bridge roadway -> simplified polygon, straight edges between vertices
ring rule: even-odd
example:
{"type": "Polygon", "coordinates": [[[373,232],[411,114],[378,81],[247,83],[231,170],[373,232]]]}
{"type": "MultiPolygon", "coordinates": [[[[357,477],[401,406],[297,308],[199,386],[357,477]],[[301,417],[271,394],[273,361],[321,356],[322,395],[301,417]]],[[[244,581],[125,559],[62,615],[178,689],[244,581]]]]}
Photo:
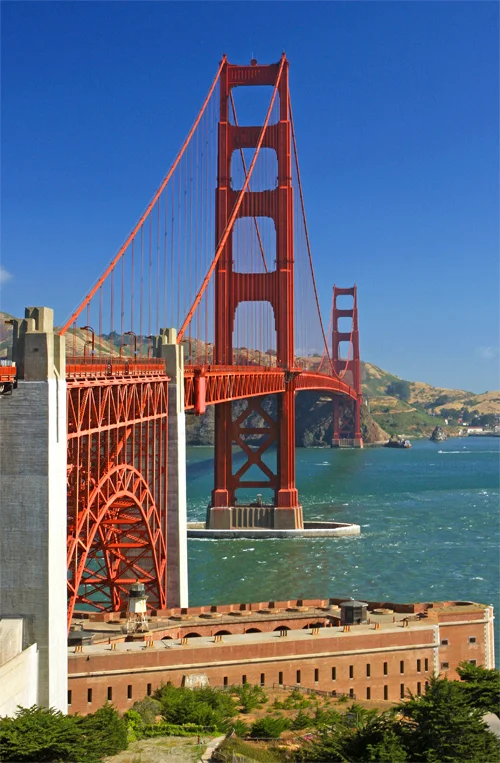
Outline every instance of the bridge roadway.
{"type": "MultiPolygon", "coordinates": [[[[185,366],[184,376],[185,386],[184,394],[185,410],[191,410],[198,414],[203,414],[209,405],[258,396],[281,393],[290,385],[294,391],[309,390],[318,390],[357,399],[356,391],[338,377],[302,369],[298,367],[290,369],[274,368],[263,366],[221,366],[217,365],[197,366],[185,366]]],[[[119,357],[106,359],[77,357],[68,359],[66,370],[67,380],[70,386],[94,386],[113,382],[137,380],[154,377],[165,377],[165,364],[157,359],[127,360],[119,357]]]]}

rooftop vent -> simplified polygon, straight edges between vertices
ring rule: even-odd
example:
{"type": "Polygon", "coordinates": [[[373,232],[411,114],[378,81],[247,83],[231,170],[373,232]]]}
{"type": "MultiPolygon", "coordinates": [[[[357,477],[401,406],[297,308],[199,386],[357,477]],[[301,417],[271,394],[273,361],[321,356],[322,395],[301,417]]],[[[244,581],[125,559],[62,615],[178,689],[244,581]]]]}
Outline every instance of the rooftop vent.
{"type": "Polygon", "coordinates": [[[368,605],[367,603],[353,600],[340,603],[341,615],[341,625],[346,625],[366,623],[367,621],[367,611],[368,605]]]}

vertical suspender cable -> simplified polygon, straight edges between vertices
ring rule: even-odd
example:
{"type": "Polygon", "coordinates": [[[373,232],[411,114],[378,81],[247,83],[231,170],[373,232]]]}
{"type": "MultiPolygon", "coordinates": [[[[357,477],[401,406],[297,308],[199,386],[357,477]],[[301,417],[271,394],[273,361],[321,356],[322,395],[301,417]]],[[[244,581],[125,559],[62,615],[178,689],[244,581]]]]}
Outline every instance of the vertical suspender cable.
{"type": "Polygon", "coordinates": [[[210,100],[220,76],[223,67],[226,62],[226,56],[223,56],[213,82],[197,117],[168,173],[164,179],[158,190],[137,224],[106,270],[89,293],[60,330],[60,335],[64,335],[68,329],[75,321],[110,274],[118,261],[123,255],[134,237],[141,228],[143,224],[163,190],[167,185],[185,151],[191,140],[191,139],[210,100]]]}
{"type": "Polygon", "coordinates": [[[305,212],[305,208],[301,181],[295,133],[291,101],[290,99],[289,104],[289,108],[293,145],[298,184],[304,227],[306,243],[313,282],[314,293],[320,322],[322,335],[327,356],[333,372],[333,363],[329,351],[324,329],[319,302],[312,260],[312,256],[305,212]]]}

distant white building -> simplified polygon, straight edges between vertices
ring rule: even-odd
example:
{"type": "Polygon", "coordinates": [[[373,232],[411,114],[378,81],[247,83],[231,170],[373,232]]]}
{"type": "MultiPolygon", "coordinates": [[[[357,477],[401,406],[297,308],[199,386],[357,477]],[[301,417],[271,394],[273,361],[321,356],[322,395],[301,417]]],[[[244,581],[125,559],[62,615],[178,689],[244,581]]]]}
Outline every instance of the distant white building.
{"type": "Polygon", "coordinates": [[[473,434],[481,434],[484,432],[484,428],[479,426],[469,426],[467,430],[468,435],[473,434]]]}

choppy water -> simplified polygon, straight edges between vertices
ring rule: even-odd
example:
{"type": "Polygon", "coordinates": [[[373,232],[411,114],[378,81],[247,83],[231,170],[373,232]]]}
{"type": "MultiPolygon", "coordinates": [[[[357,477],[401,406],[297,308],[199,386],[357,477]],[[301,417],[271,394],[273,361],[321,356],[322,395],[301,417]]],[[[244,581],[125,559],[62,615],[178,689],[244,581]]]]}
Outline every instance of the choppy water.
{"type": "MultiPolygon", "coordinates": [[[[496,617],[500,617],[499,573],[500,438],[466,438],[443,442],[415,441],[411,450],[372,448],[359,450],[297,449],[297,481],[305,518],[356,522],[362,526],[360,537],[271,540],[189,540],[190,604],[215,603],[336,596],[397,601],[472,600],[496,606],[496,617]]],[[[213,455],[212,448],[188,448],[188,519],[204,519],[212,485],[213,455]]],[[[499,658],[497,626],[497,663],[499,658]]]]}

